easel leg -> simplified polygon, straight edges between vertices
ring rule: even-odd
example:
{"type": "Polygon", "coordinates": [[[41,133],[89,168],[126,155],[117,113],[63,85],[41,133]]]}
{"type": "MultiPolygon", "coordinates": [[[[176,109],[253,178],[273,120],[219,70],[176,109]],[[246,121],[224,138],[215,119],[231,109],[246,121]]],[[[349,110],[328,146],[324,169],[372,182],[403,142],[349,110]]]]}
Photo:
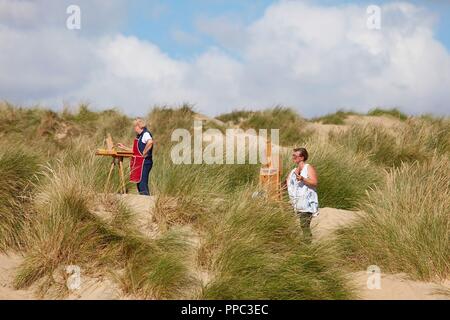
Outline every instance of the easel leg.
{"type": "Polygon", "coordinates": [[[125,183],[123,167],[123,158],[120,158],[119,161],[119,172],[121,183],[121,187],[123,195],[124,194],[126,194],[126,190],[125,183]]]}
{"type": "Polygon", "coordinates": [[[111,178],[111,176],[115,166],[115,160],[113,160],[110,168],[108,176],[105,187],[105,192],[108,192],[109,183],[111,178]]]}

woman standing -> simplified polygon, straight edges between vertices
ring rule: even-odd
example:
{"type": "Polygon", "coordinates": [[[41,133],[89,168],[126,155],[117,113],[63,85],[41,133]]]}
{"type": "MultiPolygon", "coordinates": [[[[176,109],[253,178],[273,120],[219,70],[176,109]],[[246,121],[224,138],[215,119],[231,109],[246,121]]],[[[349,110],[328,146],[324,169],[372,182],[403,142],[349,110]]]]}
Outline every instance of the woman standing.
{"type": "Polygon", "coordinates": [[[130,174],[130,181],[137,184],[137,188],[140,195],[150,195],[148,183],[149,183],[149,175],[153,165],[153,159],[152,155],[153,151],[153,138],[150,132],[147,128],[144,120],[140,118],[136,118],[134,122],[134,130],[137,135],[134,141],[133,149],[127,147],[119,142],[118,147],[127,150],[132,150],[134,155],[131,159],[130,164],[131,169],[130,174]]]}
{"type": "Polygon", "coordinates": [[[310,226],[312,218],[318,216],[319,212],[318,196],[316,190],[318,183],[317,175],[315,168],[307,163],[308,157],[308,151],[304,148],[297,148],[293,150],[292,158],[297,167],[292,170],[287,179],[287,184],[290,201],[295,211],[299,216],[302,230],[308,242],[311,242],[312,236],[310,226]]]}

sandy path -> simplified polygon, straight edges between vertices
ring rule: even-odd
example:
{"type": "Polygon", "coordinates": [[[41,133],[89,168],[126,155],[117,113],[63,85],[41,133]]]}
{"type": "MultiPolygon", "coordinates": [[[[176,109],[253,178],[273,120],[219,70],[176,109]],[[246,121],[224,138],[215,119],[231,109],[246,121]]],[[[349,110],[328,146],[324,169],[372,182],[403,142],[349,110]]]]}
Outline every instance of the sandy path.
{"type": "MultiPolygon", "coordinates": [[[[35,300],[40,298],[34,292],[33,288],[29,288],[24,290],[17,290],[14,288],[12,283],[18,267],[23,260],[23,258],[16,254],[11,253],[9,254],[0,254],[0,300],[35,300]]],[[[116,284],[112,281],[108,279],[99,279],[83,276],[82,275],[80,289],[72,291],[66,299],[71,300],[112,300],[121,298],[121,293],[116,284]]]]}
{"type": "Polygon", "coordinates": [[[29,290],[17,290],[13,288],[12,282],[14,278],[15,273],[18,267],[22,260],[20,256],[11,253],[9,254],[0,254],[0,300],[27,300],[36,298],[33,293],[29,290]]]}
{"type": "Polygon", "coordinates": [[[151,238],[155,238],[158,232],[158,227],[153,221],[153,209],[155,206],[156,200],[156,196],[145,196],[129,194],[124,195],[119,195],[133,212],[134,212],[138,230],[145,235],[151,238]]]}
{"type": "Polygon", "coordinates": [[[311,225],[313,236],[314,239],[319,240],[332,236],[330,235],[339,228],[349,224],[357,218],[361,213],[356,212],[352,211],[342,210],[331,208],[321,208],[319,216],[313,219],[311,225]]]}

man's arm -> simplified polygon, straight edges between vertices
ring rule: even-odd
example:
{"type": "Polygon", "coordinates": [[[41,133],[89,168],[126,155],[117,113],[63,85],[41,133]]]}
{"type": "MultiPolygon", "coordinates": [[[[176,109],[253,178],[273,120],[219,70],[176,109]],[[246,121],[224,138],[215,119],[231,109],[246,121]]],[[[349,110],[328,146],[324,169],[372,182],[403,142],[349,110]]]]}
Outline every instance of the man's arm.
{"type": "Polygon", "coordinates": [[[148,152],[150,151],[153,146],[153,140],[148,140],[145,147],[143,152],[143,156],[144,158],[147,157],[148,152]]]}

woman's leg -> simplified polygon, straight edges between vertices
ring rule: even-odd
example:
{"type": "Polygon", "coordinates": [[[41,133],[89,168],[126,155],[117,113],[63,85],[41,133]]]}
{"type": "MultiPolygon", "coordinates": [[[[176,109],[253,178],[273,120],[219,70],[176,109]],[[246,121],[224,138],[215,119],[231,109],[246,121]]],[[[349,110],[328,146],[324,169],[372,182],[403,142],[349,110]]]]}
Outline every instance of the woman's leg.
{"type": "Polygon", "coordinates": [[[303,233],[304,236],[307,242],[307,243],[311,243],[312,239],[312,234],[310,226],[312,219],[312,213],[304,212],[299,212],[301,226],[303,233]]]}

